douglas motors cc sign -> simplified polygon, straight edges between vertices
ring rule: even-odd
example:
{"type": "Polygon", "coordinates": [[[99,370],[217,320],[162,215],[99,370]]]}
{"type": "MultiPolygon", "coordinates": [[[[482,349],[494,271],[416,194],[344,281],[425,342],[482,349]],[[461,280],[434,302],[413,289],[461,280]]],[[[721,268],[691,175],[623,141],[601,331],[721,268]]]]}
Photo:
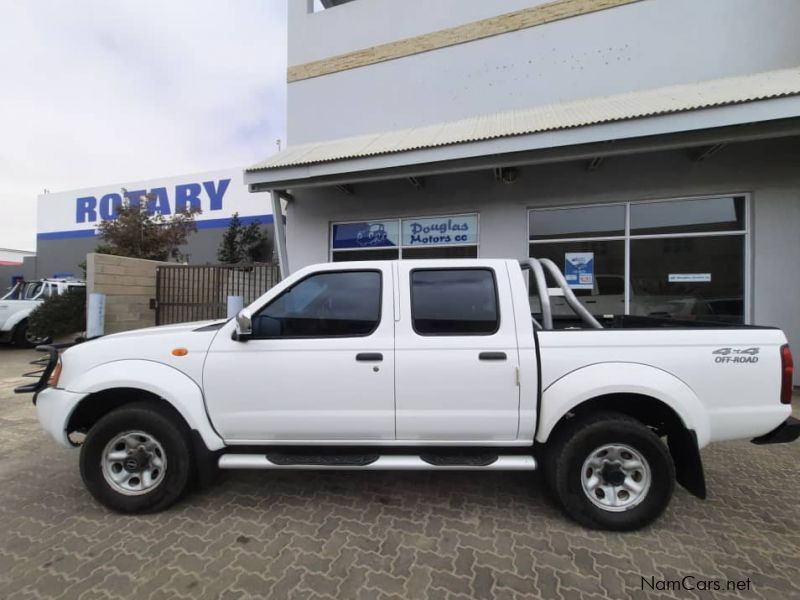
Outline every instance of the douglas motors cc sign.
{"type": "Polygon", "coordinates": [[[415,247],[461,245],[474,245],[478,243],[479,227],[477,214],[451,216],[397,219],[365,222],[335,223],[332,227],[332,245],[334,250],[367,248],[396,247],[415,247]]]}

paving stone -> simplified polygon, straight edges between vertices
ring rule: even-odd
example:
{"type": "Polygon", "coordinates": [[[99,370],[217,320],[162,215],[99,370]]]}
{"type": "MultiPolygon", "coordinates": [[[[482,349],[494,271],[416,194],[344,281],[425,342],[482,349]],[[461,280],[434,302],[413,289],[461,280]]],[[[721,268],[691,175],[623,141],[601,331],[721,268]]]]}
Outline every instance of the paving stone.
{"type": "Polygon", "coordinates": [[[520,600],[529,598],[603,600],[633,597],[647,599],[800,599],[800,510],[795,499],[800,496],[800,444],[757,447],[745,441],[717,444],[703,451],[710,497],[703,503],[679,488],[667,513],[654,525],[636,533],[620,534],[586,530],[567,520],[546,500],[540,477],[521,473],[268,473],[246,472],[225,474],[219,483],[159,515],[119,516],[97,505],[81,484],[77,452],[58,447],[40,428],[29,398],[12,394],[29,353],[0,348],[0,537],[0,600],[93,600],[198,598],[205,600],[295,599],[434,600],[520,600]],[[642,589],[642,578],[679,579],[686,575],[723,581],[751,579],[751,590],[735,592],[642,589]]]}

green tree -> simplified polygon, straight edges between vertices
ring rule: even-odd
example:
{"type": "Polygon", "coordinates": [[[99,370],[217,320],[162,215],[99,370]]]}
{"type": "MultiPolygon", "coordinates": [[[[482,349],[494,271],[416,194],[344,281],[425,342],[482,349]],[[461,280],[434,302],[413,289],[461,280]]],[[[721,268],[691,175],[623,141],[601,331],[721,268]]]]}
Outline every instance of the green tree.
{"type": "Polygon", "coordinates": [[[234,213],[227,229],[223,235],[217,254],[218,260],[223,263],[232,264],[237,264],[245,262],[266,262],[269,257],[268,239],[266,233],[261,229],[259,221],[254,221],[243,227],[238,213],[234,213]]]}
{"type": "Polygon", "coordinates": [[[200,213],[199,209],[186,209],[169,216],[158,213],[151,214],[148,208],[149,202],[127,202],[118,207],[116,220],[103,220],[98,226],[98,233],[103,243],[97,247],[96,252],[136,258],[163,261],[170,259],[181,260],[186,257],[179,250],[187,241],[189,234],[196,232],[195,215],[200,213]]]}
{"type": "Polygon", "coordinates": [[[233,264],[241,262],[239,240],[241,236],[242,230],[241,222],[237,213],[233,214],[228,227],[224,233],[217,252],[217,258],[221,263],[233,264]]]}
{"type": "Polygon", "coordinates": [[[86,330],[86,287],[80,286],[68,290],[61,294],[48,297],[31,312],[28,318],[28,333],[39,338],[53,338],[86,330]]]}

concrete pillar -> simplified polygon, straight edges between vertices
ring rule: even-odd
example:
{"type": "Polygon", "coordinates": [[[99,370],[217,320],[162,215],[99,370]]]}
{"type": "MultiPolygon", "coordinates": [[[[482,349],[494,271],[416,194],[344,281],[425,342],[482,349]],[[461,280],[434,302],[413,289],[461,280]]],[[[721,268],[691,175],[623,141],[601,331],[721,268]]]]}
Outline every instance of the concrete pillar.
{"type": "Polygon", "coordinates": [[[286,241],[285,226],[281,204],[281,191],[277,190],[270,190],[271,195],[273,219],[275,235],[275,242],[274,246],[278,253],[279,266],[281,279],[285,278],[289,274],[288,263],[288,259],[286,249],[286,241]]]}

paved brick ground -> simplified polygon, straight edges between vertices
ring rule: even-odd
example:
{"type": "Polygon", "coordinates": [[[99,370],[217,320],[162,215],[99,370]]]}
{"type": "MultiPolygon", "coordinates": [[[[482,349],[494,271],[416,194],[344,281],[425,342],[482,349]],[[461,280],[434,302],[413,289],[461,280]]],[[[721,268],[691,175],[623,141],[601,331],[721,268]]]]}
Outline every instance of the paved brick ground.
{"type": "Polygon", "coordinates": [[[800,444],[758,448],[746,442],[721,444],[704,451],[711,498],[703,503],[679,489],[666,516],[648,530],[624,535],[586,531],[566,520],[546,499],[537,478],[522,474],[384,474],[232,473],[212,489],[192,496],[167,513],[145,517],[118,517],[94,503],[80,482],[76,452],[58,447],[39,430],[29,398],[11,394],[27,352],[0,349],[0,598],[135,598],[139,599],[204,598],[216,599],[427,598],[712,598],[733,597],[770,599],[800,597],[800,479],[797,474],[800,444]],[[642,577],[673,581],[686,575],[719,581],[751,579],[750,589],[736,593],[693,591],[642,592],[642,577]]]}

